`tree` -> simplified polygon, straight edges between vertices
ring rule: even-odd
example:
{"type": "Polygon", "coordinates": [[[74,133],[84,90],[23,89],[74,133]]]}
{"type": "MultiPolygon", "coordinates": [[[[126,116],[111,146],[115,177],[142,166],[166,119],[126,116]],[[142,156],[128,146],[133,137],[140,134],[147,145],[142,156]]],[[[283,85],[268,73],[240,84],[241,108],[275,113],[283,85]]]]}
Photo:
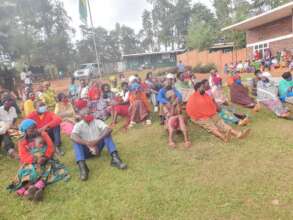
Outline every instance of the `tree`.
{"type": "Polygon", "coordinates": [[[192,10],[190,5],[191,5],[190,0],[178,0],[175,5],[174,9],[174,13],[173,14],[174,18],[175,34],[176,32],[175,38],[176,44],[178,48],[185,48],[186,45],[185,38],[186,40],[185,36],[187,35],[188,29],[188,25],[190,24],[191,20],[191,14],[192,10]]]}
{"type": "Polygon", "coordinates": [[[269,10],[275,8],[291,1],[292,0],[252,0],[251,7],[252,11],[253,9],[254,14],[259,14],[269,10]]]}
{"type": "Polygon", "coordinates": [[[223,27],[228,25],[231,24],[231,20],[232,6],[232,0],[214,0],[213,3],[214,9],[215,7],[215,12],[217,19],[217,23],[219,27],[223,27]]]}
{"type": "Polygon", "coordinates": [[[198,19],[196,15],[192,18],[192,22],[188,29],[187,44],[189,48],[194,48],[199,50],[203,50],[209,48],[214,42],[216,37],[215,32],[213,27],[212,25],[203,20],[198,19]]]}
{"type": "Polygon", "coordinates": [[[7,36],[4,40],[0,38],[0,42],[3,46],[3,50],[15,55],[15,58],[20,59],[30,64],[44,65],[47,64],[53,64],[60,68],[65,68],[73,63],[73,46],[71,41],[71,37],[74,33],[72,28],[69,25],[70,18],[67,15],[62,3],[58,0],[4,0],[5,4],[10,6],[8,7],[3,14],[0,6],[0,17],[5,15],[5,19],[0,19],[0,20],[7,24],[2,26],[0,21],[0,33],[3,32],[7,36]]]}
{"type": "Polygon", "coordinates": [[[147,51],[154,51],[154,35],[152,18],[151,14],[152,13],[147,10],[146,9],[143,13],[142,18],[142,24],[143,28],[140,34],[142,37],[141,42],[142,40],[142,47],[147,51]]]}

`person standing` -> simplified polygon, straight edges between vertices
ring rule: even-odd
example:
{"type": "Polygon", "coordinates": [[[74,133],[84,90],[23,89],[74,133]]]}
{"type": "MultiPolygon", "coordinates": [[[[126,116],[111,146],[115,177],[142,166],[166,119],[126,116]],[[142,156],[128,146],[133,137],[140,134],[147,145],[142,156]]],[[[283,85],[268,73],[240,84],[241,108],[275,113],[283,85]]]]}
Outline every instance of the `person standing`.
{"type": "Polygon", "coordinates": [[[81,79],[80,82],[80,86],[78,94],[78,98],[83,99],[87,99],[88,97],[89,86],[88,85],[85,79],[81,79]]]}
{"type": "Polygon", "coordinates": [[[182,60],[180,60],[177,66],[177,69],[179,74],[183,74],[185,71],[185,66],[182,62],[182,60]]]}

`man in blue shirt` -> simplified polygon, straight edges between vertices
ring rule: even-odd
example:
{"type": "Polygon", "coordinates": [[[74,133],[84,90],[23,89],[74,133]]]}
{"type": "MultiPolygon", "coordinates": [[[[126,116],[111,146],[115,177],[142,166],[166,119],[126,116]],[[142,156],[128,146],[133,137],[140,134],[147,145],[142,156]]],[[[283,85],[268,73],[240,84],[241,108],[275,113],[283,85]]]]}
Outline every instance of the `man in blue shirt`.
{"type": "Polygon", "coordinates": [[[181,74],[183,74],[185,71],[185,66],[180,59],[178,66],[177,64],[178,73],[181,74]]]}
{"type": "Polygon", "coordinates": [[[175,80],[175,76],[172,74],[167,74],[165,84],[165,86],[159,90],[159,92],[157,96],[157,101],[159,102],[160,110],[160,124],[163,125],[165,120],[165,118],[163,110],[163,106],[169,103],[169,101],[166,97],[166,95],[167,91],[172,90],[175,92],[177,99],[178,97],[179,102],[182,102],[182,96],[180,92],[174,87],[175,80]]]}

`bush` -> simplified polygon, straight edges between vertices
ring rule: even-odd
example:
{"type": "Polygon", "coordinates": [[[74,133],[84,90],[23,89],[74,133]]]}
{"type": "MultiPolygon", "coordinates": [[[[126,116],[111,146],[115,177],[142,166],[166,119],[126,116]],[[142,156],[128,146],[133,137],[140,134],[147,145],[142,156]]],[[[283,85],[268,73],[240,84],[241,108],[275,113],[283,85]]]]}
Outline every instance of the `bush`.
{"type": "Polygon", "coordinates": [[[207,64],[208,65],[203,65],[200,63],[196,65],[192,70],[193,73],[209,73],[211,70],[216,69],[217,69],[215,64],[211,63],[207,64]]]}

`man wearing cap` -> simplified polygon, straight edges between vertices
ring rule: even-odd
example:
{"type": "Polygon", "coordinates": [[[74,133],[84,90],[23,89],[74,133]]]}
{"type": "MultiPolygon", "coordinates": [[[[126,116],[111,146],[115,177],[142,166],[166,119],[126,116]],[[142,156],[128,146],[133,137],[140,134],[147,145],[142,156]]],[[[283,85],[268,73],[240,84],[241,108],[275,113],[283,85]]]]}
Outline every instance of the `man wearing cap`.
{"type": "Polygon", "coordinates": [[[170,104],[167,98],[166,99],[166,94],[169,90],[173,90],[179,102],[182,102],[182,96],[180,92],[174,87],[175,80],[175,76],[173,74],[169,73],[166,77],[165,86],[162,88],[160,90],[157,97],[157,101],[159,102],[160,110],[160,121],[161,125],[163,125],[165,120],[165,118],[163,110],[163,106],[166,105],[170,104]]]}
{"type": "Polygon", "coordinates": [[[14,143],[13,142],[9,134],[8,130],[12,128],[16,128],[15,124],[17,117],[16,109],[12,106],[13,104],[13,100],[8,98],[3,100],[3,104],[0,108],[0,145],[2,142],[4,150],[8,153],[8,154],[11,158],[16,159],[18,158],[17,152],[16,152],[14,143]]]}
{"type": "Polygon", "coordinates": [[[85,108],[80,113],[82,120],[75,124],[72,133],[71,138],[73,142],[73,146],[77,163],[79,167],[80,173],[80,178],[83,182],[88,179],[89,170],[86,163],[86,159],[92,156],[100,154],[104,147],[107,147],[108,153],[112,156],[111,165],[119,169],[126,169],[127,165],[123,163],[119,156],[116,146],[113,140],[111,135],[112,129],[107,126],[102,120],[96,119],[94,117],[89,111],[89,109],[85,108]]]}

